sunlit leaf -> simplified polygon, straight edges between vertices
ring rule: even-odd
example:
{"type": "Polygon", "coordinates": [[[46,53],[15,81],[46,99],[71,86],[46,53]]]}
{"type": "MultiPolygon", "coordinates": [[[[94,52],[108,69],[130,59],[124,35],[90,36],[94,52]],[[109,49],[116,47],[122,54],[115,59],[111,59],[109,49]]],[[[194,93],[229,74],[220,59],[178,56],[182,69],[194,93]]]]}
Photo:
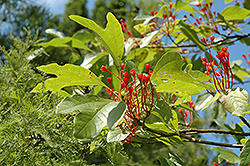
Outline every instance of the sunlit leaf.
{"type": "Polygon", "coordinates": [[[81,17],[82,16],[73,15],[69,16],[71,19],[84,26],[85,27],[86,27],[97,33],[101,38],[100,39],[102,43],[106,49],[112,56],[117,66],[120,66],[121,60],[122,54],[123,56],[124,46],[124,39],[120,23],[118,21],[113,14],[109,13],[107,15],[107,20],[108,22],[106,28],[104,29],[99,26],[93,21],[87,18],[81,17]]]}
{"type": "Polygon", "coordinates": [[[250,15],[250,10],[244,9],[246,8],[242,8],[239,6],[229,6],[225,8],[221,13],[222,17],[223,15],[226,20],[228,19],[231,20],[243,20],[249,17],[250,16],[249,13],[250,15]]]}
{"type": "Polygon", "coordinates": [[[237,163],[241,160],[240,159],[236,154],[229,150],[222,148],[216,147],[212,147],[211,149],[219,152],[219,154],[220,152],[219,157],[229,161],[231,163],[237,163]]]}
{"type": "Polygon", "coordinates": [[[179,53],[175,52],[167,52],[167,53],[163,55],[161,59],[158,61],[156,65],[152,77],[151,75],[151,80],[156,82],[157,85],[156,90],[159,92],[167,92],[175,94],[178,96],[189,96],[201,93],[202,91],[206,89],[214,91],[212,87],[197,79],[193,77],[188,73],[186,73],[182,71],[182,67],[185,63],[183,59],[179,53]]]}
{"type": "Polygon", "coordinates": [[[60,65],[54,63],[52,64],[46,65],[38,67],[38,69],[48,74],[53,74],[57,76],[57,78],[51,78],[46,80],[44,84],[43,83],[39,83],[32,91],[33,92],[38,92],[42,90],[46,91],[50,91],[54,92],[58,91],[64,87],[68,86],[85,85],[101,85],[106,87],[106,85],[102,82],[100,78],[97,77],[94,73],[89,70],[82,67],[70,64],[67,64],[63,66],[58,66],[60,65]]]}

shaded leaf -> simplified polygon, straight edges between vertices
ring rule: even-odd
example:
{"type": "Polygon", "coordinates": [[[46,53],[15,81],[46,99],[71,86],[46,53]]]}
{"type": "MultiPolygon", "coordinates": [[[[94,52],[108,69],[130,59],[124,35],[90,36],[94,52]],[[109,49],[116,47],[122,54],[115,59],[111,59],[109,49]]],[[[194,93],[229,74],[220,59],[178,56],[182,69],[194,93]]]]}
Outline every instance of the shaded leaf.
{"type": "Polygon", "coordinates": [[[96,136],[100,134],[101,130],[107,125],[107,120],[109,112],[116,108],[117,106],[120,102],[113,102],[108,104],[103,107],[98,109],[86,110],[81,111],[76,117],[75,119],[75,123],[74,136],[79,139],[92,139],[96,136]]]}
{"type": "Polygon", "coordinates": [[[117,105],[118,106],[113,109],[112,110],[108,115],[107,124],[109,128],[109,129],[113,129],[117,126],[118,122],[122,119],[126,111],[126,103],[122,101],[117,105]]]}
{"type": "Polygon", "coordinates": [[[116,128],[116,129],[109,131],[107,135],[107,142],[118,142],[123,140],[127,138],[126,137],[130,134],[128,133],[124,134],[121,130],[120,128],[116,128]]]}
{"type": "Polygon", "coordinates": [[[69,97],[64,98],[58,105],[56,111],[57,114],[66,114],[74,112],[76,110],[80,111],[81,112],[88,111],[92,112],[91,111],[97,110],[103,107],[109,103],[113,101],[105,99],[99,97],[96,95],[81,95],[77,94],[69,97]]]}
{"type": "Polygon", "coordinates": [[[244,166],[249,165],[250,161],[250,139],[248,139],[245,144],[240,154],[240,161],[239,166],[244,166]]]}
{"type": "Polygon", "coordinates": [[[197,35],[197,32],[192,29],[191,29],[190,25],[187,24],[182,21],[180,21],[179,24],[181,25],[180,29],[184,35],[185,34],[188,38],[188,39],[192,40],[201,50],[205,51],[205,47],[204,46],[199,39],[197,35]]]}

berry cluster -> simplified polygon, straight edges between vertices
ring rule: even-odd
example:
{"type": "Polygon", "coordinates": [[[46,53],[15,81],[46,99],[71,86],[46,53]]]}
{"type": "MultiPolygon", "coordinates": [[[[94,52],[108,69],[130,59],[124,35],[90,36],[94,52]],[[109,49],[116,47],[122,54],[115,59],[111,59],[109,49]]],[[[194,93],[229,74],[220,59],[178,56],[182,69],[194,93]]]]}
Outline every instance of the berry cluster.
{"type": "Polygon", "coordinates": [[[114,91],[112,84],[112,77],[107,77],[107,81],[109,84],[110,88],[107,88],[108,93],[110,96],[111,100],[118,101],[123,101],[126,103],[127,107],[125,114],[123,118],[123,122],[119,124],[119,126],[123,132],[128,131],[131,133],[128,137],[125,142],[128,143],[136,136],[136,132],[140,127],[140,119],[147,117],[150,113],[153,107],[153,103],[154,91],[153,86],[150,80],[150,77],[154,71],[150,71],[150,65],[148,64],[145,65],[145,69],[147,70],[147,74],[140,73],[136,75],[135,69],[129,71],[124,71],[125,64],[120,65],[121,72],[120,76],[115,74],[110,71],[104,66],[102,66],[101,71],[110,73],[116,77],[120,80],[120,88],[119,92],[114,91]]]}
{"type": "MultiPolygon", "coordinates": [[[[191,111],[181,109],[177,110],[180,112],[184,119],[184,121],[186,128],[189,127],[191,127],[193,125],[194,121],[194,113],[191,111]]],[[[190,107],[194,112],[195,105],[193,101],[191,101],[185,104],[190,107]]]]}
{"type": "Polygon", "coordinates": [[[210,44],[208,45],[207,41],[204,37],[200,40],[208,47],[209,51],[209,54],[210,56],[208,61],[206,57],[203,57],[202,60],[203,65],[205,65],[206,69],[205,74],[208,75],[213,78],[213,80],[215,87],[218,92],[223,91],[223,90],[232,88],[233,84],[233,76],[229,61],[229,52],[227,52],[227,47],[222,47],[222,51],[218,51],[218,53],[216,56],[219,61],[219,65],[216,61],[212,56],[211,53],[211,45],[214,39],[215,39],[214,36],[211,36],[210,39],[210,44]]]}
{"type": "Polygon", "coordinates": [[[225,166],[225,165],[232,165],[232,166],[235,166],[235,164],[231,163],[228,160],[225,160],[222,163],[219,163],[219,161],[218,160],[216,162],[213,163],[213,166],[225,166]],[[225,163],[223,164],[223,163],[225,163]],[[224,165],[224,164],[226,164],[224,165]]]}

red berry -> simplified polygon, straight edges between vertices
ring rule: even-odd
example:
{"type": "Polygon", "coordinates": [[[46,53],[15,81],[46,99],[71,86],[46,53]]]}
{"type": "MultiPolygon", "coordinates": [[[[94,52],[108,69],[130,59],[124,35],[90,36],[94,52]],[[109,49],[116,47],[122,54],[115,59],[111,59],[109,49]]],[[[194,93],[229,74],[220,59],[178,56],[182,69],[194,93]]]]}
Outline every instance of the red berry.
{"type": "Polygon", "coordinates": [[[184,112],[182,111],[184,110],[180,109],[177,111],[180,112],[182,114],[184,112]]]}
{"type": "Polygon", "coordinates": [[[245,60],[246,59],[246,55],[242,54],[242,56],[245,60]]]}
{"type": "Polygon", "coordinates": [[[140,35],[143,37],[145,37],[145,34],[141,33],[140,35]]]}
{"type": "Polygon", "coordinates": [[[157,13],[159,12],[155,12],[155,15],[159,14],[157,13]]]}
{"type": "Polygon", "coordinates": [[[229,57],[229,52],[226,52],[225,55],[227,57],[229,57]]]}
{"type": "Polygon", "coordinates": [[[216,38],[213,36],[210,37],[211,42],[216,38]]]}
{"type": "Polygon", "coordinates": [[[153,15],[154,15],[154,11],[149,12],[153,15]]]}
{"type": "Polygon", "coordinates": [[[227,47],[222,47],[222,51],[226,52],[227,51],[227,47]]]}
{"type": "Polygon", "coordinates": [[[170,4],[170,8],[172,8],[173,4],[170,4]]]}
{"type": "Polygon", "coordinates": [[[151,66],[149,65],[151,64],[145,64],[145,68],[147,71],[148,73],[149,71],[151,66]]]}
{"type": "Polygon", "coordinates": [[[129,87],[128,90],[131,95],[133,91],[133,87],[129,87]]]}
{"type": "Polygon", "coordinates": [[[125,64],[121,64],[121,70],[124,70],[125,64]]]}
{"type": "Polygon", "coordinates": [[[129,78],[129,73],[128,72],[124,72],[123,75],[125,78],[129,78]]]}
{"type": "Polygon", "coordinates": [[[175,21],[175,15],[172,15],[172,17],[175,21]]]}
{"type": "Polygon", "coordinates": [[[153,73],[153,71],[149,71],[148,74],[151,76],[153,73]]]}
{"type": "Polygon", "coordinates": [[[130,73],[134,78],[135,76],[135,70],[133,68],[130,72],[130,73]]]}
{"type": "Polygon", "coordinates": [[[127,33],[130,37],[132,35],[131,31],[128,31],[127,33]]]}
{"type": "Polygon", "coordinates": [[[108,77],[107,80],[107,81],[111,86],[112,84],[112,77],[108,77]]]}
{"type": "Polygon", "coordinates": [[[207,61],[206,57],[203,57],[202,60],[203,61],[207,62],[207,61]]]}
{"type": "Polygon", "coordinates": [[[214,16],[216,13],[216,11],[213,11],[214,16]]]}
{"type": "Polygon", "coordinates": [[[216,72],[216,76],[221,76],[221,73],[220,72],[216,72]]]}
{"type": "Polygon", "coordinates": [[[127,84],[129,80],[129,79],[125,77],[124,76],[123,81],[125,84],[126,86],[127,84]]]}
{"type": "Polygon", "coordinates": [[[101,69],[101,71],[108,71],[106,67],[104,66],[102,66],[101,69]]]}
{"type": "Polygon", "coordinates": [[[202,41],[200,42],[206,43],[206,41],[204,37],[203,36],[200,40],[202,41]]]}
{"type": "Polygon", "coordinates": [[[127,85],[123,82],[121,82],[121,89],[125,88],[126,86],[127,85]]]}
{"type": "Polygon", "coordinates": [[[120,19],[120,22],[123,23],[125,21],[122,19],[120,19]]]}
{"type": "Polygon", "coordinates": [[[143,75],[144,74],[141,73],[137,74],[137,78],[140,79],[138,80],[142,82],[143,75]]]}
{"type": "Polygon", "coordinates": [[[186,116],[190,113],[188,112],[190,111],[186,110],[184,112],[186,116]]]}

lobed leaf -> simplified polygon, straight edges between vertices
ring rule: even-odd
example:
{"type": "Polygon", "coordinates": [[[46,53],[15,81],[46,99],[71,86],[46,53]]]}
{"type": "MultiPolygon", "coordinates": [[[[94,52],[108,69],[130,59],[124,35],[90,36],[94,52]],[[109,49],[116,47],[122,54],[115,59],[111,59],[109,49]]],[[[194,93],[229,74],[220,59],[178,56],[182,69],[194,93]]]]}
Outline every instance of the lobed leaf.
{"type": "Polygon", "coordinates": [[[215,90],[210,86],[206,84],[202,81],[196,78],[195,78],[188,73],[186,73],[182,71],[182,67],[185,63],[183,59],[179,53],[175,52],[167,52],[167,53],[163,55],[161,59],[158,61],[156,65],[153,73],[151,77],[151,80],[156,82],[157,85],[156,90],[159,92],[167,92],[175,94],[178,96],[189,96],[201,93],[201,91],[206,90],[204,89],[213,90],[211,91],[215,90]]]}
{"type": "Polygon", "coordinates": [[[58,66],[60,65],[54,63],[52,64],[46,65],[38,67],[38,69],[44,72],[49,74],[53,74],[57,76],[57,78],[53,78],[47,79],[43,86],[43,83],[39,83],[32,91],[33,92],[38,92],[42,90],[46,91],[50,91],[54,92],[58,91],[64,87],[68,86],[83,85],[97,85],[106,86],[101,80],[101,79],[97,77],[94,73],[89,70],[82,67],[70,64],[67,64],[63,66],[58,66]],[[44,85],[44,90],[43,88],[44,85]]]}
{"type": "Polygon", "coordinates": [[[102,28],[93,21],[87,18],[81,17],[82,16],[73,15],[69,16],[70,18],[71,19],[80,24],[90,29],[95,32],[101,37],[100,40],[106,49],[111,55],[114,60],[116,65],[119,66],[120,66],[123,53],[124,49],[124,38],[121,27],[120,23],[118,21],[112,13],[108,13],[107,16],[107,21],[108,21],[107,25],[105,29],[102,28]]]}

